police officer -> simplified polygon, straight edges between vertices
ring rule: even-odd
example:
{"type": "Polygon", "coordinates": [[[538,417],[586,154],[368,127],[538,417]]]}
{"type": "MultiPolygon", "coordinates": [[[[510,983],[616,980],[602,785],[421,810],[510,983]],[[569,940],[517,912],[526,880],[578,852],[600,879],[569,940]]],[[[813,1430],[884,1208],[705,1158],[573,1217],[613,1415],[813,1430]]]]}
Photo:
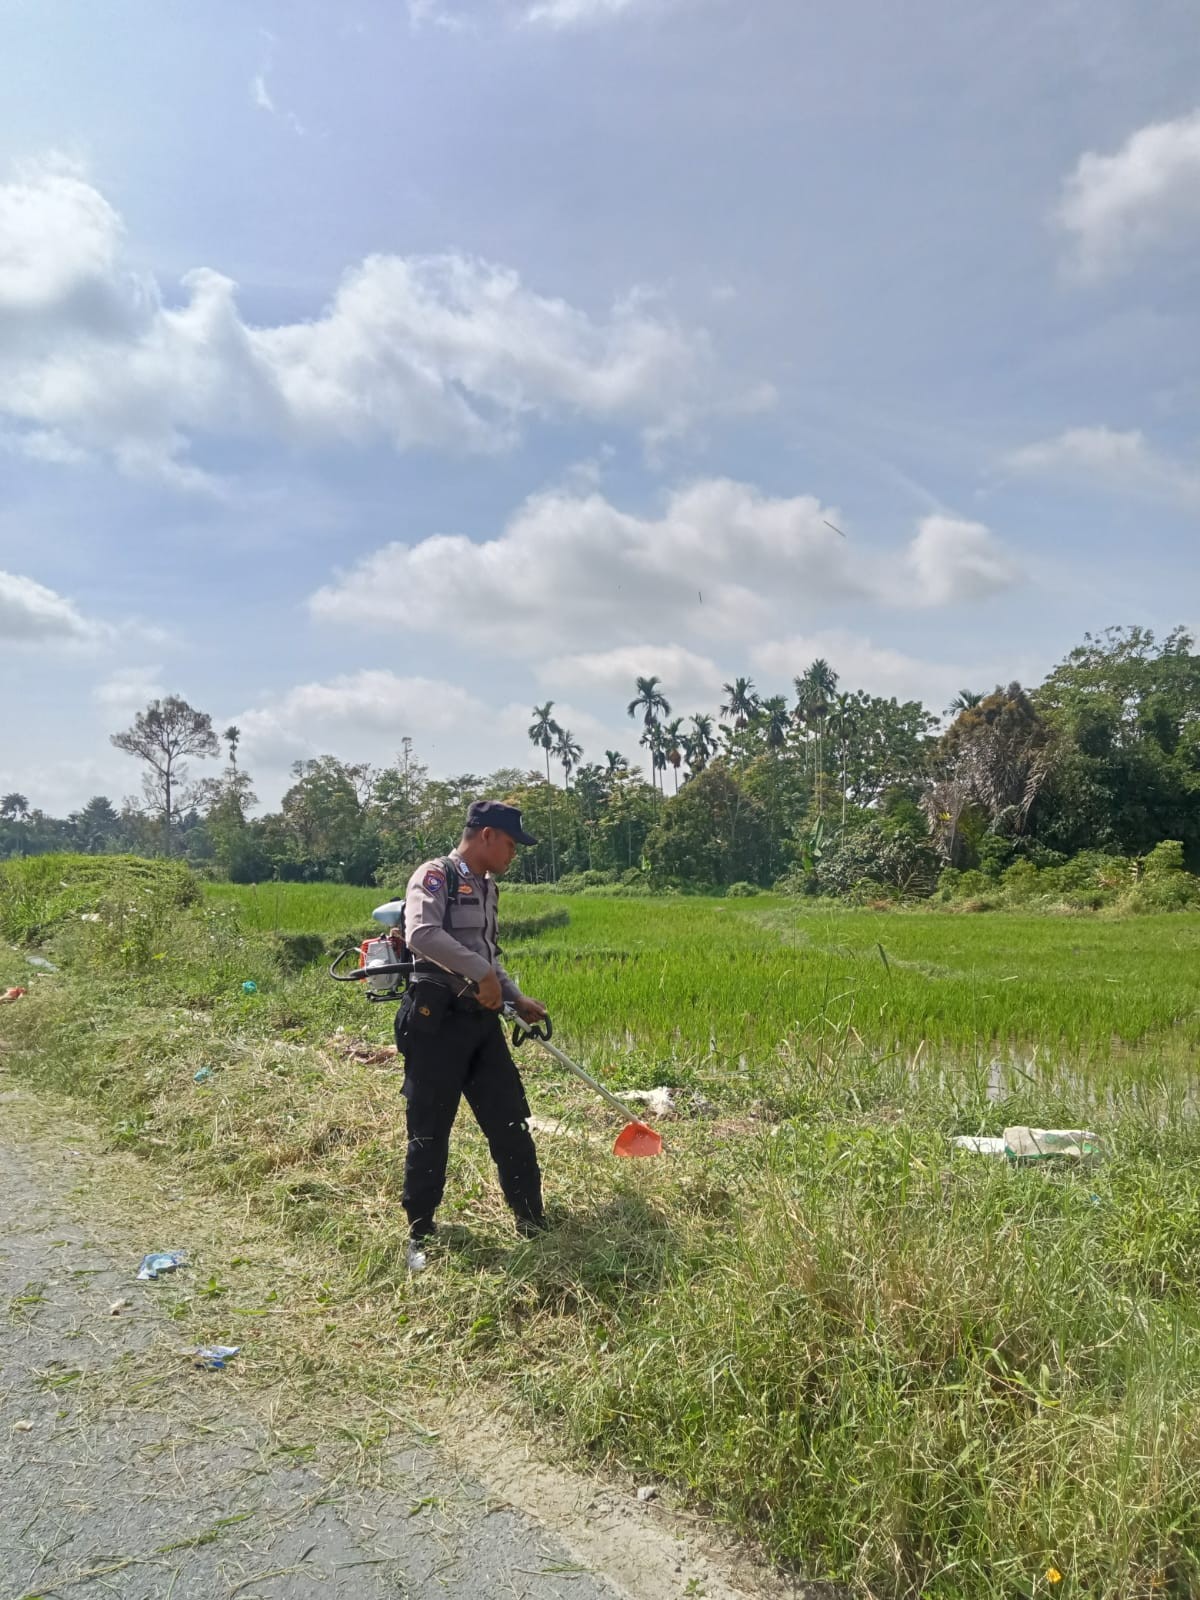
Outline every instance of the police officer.
{"type": "Polygon", "coordinates": [[[406,1060],[407,1146],[403,1203],[409,1222],[408,1266],[413,1272],[425,1269],[425,1243],[435,1232],[434,1214],[444,1192],[450,1133],[463,1095],[489,1143],[504,1194],[521,1233],[528,1237],[545,1227],[539,1166],[527,1121],[530,1111],[521,1080],[507,1044],[498,1011],[508,1001],[526,1023],[544,1018],[546,1006],[522,994],[498,962],[496,880],[510,866],[519,846],[538,842],[523,830],[518,808],[492,799],[471,804],[461,841],[446,859],[426,862],[410,876],[405,899],[405,936],[415,958],[414,977],[396,1020],[397,1044],[406,1060]]]}

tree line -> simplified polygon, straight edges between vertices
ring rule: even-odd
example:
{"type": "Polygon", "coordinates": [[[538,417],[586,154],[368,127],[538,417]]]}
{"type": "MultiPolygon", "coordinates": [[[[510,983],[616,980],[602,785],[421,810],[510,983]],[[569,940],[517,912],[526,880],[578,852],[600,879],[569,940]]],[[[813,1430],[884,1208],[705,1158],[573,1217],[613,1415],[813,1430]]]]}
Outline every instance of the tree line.
{"type": "Polygon", "coordinates": [[[637,676],[626,710],[646,754],[644,770],[613,749],[591,760],[548,700],[532,709],[528,738],[537,765],[434,778],[406,737],[393,763],[379,768],[326,755],[295,763],[279,809],[256,817],[252,780],[239,764],[237,726],[217,734],[210,717],[175,695],[150,705],[111,741],[143,766],[142,794],[117,807],[101,794],[64,819],[46,816],[17,791],[0,797],[0,856],[58,849],[176,855],[235,880],[321,879],[392,885],[413,865],[453,844],[468,802],[484,792],[513,798],[541,843],[520,857],[512,879],[573,885],[623,883],[628,890],[783,885],[813,892],[848,895],[866,884],[894,894],[927,894],[946,868],[997,874],[1017,861],[1054,867],[1085,851],[1138,858],[1166,840],[1179,841],[1188,867],[1200,868],[1200,657],[1183,627],[1160,638],[1134,625],[1089,635],[1038,685],[964,689],[942,710],[845,687],[830,662],[816,659],[795,675],[789,693],[765,693],[746,675],[725,683],[718,707],[686,718],[672,715],[670,688],[656,676],[637,676]],[[220,774],[192,781],[189,762],[224,757],[220,774]]]}

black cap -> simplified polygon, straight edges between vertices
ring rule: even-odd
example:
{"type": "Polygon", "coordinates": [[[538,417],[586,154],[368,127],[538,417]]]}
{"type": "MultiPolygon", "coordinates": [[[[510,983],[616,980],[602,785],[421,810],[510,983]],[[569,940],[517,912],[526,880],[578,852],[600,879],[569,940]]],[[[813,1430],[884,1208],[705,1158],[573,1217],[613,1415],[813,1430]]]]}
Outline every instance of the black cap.
{"type": "Polygon", "coordinates": [[[519,844],[530,846],[536,845],[538,841],[522,829],[520,810],[516,807],[497,800],[477,800],[469,806],[466,824],[467,829],[490,827],[507,833],[519,844]]]}

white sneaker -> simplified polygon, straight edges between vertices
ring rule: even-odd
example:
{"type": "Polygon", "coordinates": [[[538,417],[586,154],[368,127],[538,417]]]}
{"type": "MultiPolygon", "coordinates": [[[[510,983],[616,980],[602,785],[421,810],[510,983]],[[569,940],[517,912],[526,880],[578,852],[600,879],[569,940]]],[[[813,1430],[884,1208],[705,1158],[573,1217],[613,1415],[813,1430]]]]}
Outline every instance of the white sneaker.
{"type": "Polygon", "coordinates": [[[424,1271],[428,1265],[424,1239],[410,1239],[407,1246],[406,1261],[408,1271],[415,1274],[424,1271]]]}

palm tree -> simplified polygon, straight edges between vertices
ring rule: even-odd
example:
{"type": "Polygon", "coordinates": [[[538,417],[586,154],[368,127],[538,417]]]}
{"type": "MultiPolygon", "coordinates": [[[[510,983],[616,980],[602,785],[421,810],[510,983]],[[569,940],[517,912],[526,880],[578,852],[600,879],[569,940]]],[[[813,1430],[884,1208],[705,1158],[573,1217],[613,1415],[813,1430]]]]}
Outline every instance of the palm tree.
{"type": "Polygon", "coordinates": [[[971,709],[979,705],[984,698],[984,694],[966,689],[960,689],[947,708],[947,715],[956,716],[967,709],[971,709]]]}
{"type": "Polygon", "coordinates": [[[769,697],[761,702],[760,711],[764,719],[764,732],[767,748],[776,756],[786,742],[791,720],[785,696],[778,695],[769,697]]]}
{"type": "Polygon", "coordinates": [[[678,793],[679,770],[683,757],[681,734],[683,718],[677,718],[665,724],[663,731],[663,742],[666,758],[674,768],[674,791],[678,793]]]}
{"type": "Polygon", "coordinates": [[[711,756],[718,749],[718,742],[714,734],[712,718],[706,714],[697,714],[692,717],[692,733],[688,755],[689,765],[694,773],[703,770],[711,756]]]}
{"type": "Polygon", "coordinates": [[[667,763],[663,730],[658,721],[646,723],[638,742],[645,747],[650,757],[652,787],[656,787],[655,780],[657,775],[664,771],[667,763]]]}
{"type": "Polygon", "coordinates": [[[665,794],[664,774],[668,763],[668,746],[665,732],[661,725],[655,724],[650,731],[649,746],[652,764],[652,772],[658,774],[660,793],[665,794]]]}
{"type": "Polygon", "coordinates": [[[719,708],[719,714],[733,718],[735,729],[742,730],[755,718],[759,709],[759,701],[751,679],[737,676],[732,684],[726,682],[722,687],[727,699],[719,708]]]}
{"type": "MultiPolygon", "coordinates": [[[[656,674],[648,677],[637,676],[636,681],[637,694],[627,707],[628,715],[634,719],[640,711],[643,715],[644,729],[639,742],[654,750],[649,737],[651,729],[658,729],[660,716],[670,716],[671,707],[659,687],[661,680],[656,674]]],[[[654,770],[652,766],[652,783],[654,770]]]]}
{"type": "Polygon", "coordinates": [[[620,752],[612,750],[605,750],[606,764],[604,776],[611,781],[620,775],[629,771],[629,765],[627,759],[620,752]]]}
{"type": "Polygon", "coordinates": [[[816,658],[804,674],[793,679],[797,698],[797,716],[816,727],[818,747],[817,758],[817,781],[816,785],[818,816],[822,815],[823,799],[823,738],[830,707],[830,699],[836,690],[838,676],[823,658],[816,658]]]}
{"type": "Polygon", "coordinates": [[[13,819],[27,816],[29,812],[29,804],[27,798],[19,792],[12,792],[0,798],[0,818],[7,819],[13,819]]]}
{"type": "Polygon", "coordinates": [[[229,758],[230,766],[236,770],[237,764],[236,753],[241,737],[241,730],[235,725],[230,725],[224,732],[222,736],[229,746],[229,758]]]}
{"type": "Polygon", "coordinates": [[[549,823],[552,882],[556,880],[556,869],[553,818],[553,787],[550,780],[550,753],[561,730],[552,717],[553,701],[547,701],[544,706],[535,706],[532,713],[534,720],[527,733],[532,743],[541,746],[545,753],[546,769],[546,779],[548,787],[549,823]]]}
{"type": "Polygon", "coordinates": [[[557,757],[564,769],[564,789],[569,788],[570,773],[578,764],[583,752],[581,746],[568,729],[559,728],[554,749],[557,757]]]}

